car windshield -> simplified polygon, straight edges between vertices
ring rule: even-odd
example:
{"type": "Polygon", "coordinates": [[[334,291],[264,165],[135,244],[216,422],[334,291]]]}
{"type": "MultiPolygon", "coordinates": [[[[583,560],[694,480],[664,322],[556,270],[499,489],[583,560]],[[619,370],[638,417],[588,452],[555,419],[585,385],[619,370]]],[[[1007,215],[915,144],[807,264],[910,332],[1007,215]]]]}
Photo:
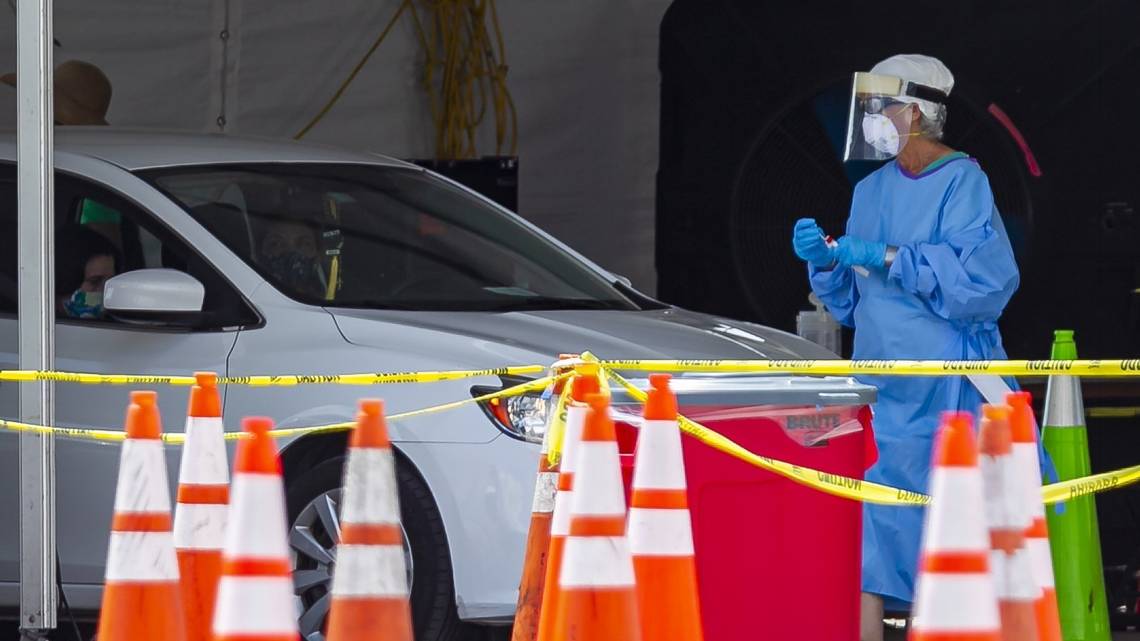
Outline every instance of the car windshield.
{"type": "Polygon", "coordinates": [[[259,164],[168,168],[140,174],[183,206],[192,216],[286,295],[303,302],[332,307],[472,311],[507,311],[541,309],[639,309],[631,297],[514,216],[437,177],[415,168],[337,164],[259,164]]]}

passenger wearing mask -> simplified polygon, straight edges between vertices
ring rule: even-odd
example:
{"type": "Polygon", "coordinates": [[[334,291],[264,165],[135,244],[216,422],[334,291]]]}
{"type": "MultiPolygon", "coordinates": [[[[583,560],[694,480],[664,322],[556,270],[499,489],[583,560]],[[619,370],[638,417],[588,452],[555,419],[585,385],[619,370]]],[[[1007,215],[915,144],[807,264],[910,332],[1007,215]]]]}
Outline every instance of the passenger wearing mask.
{"type": "MultiPolygon", "coordinates": [[[[985,172],[971,157],[940,142],[947,115],[945,103],[955,79],[939,60],[921,55],[898,55],[880,62],[868,73],[855,74],[845,160],[890,160],[856,185],[845,233],[834,247],[824,241],[824,231],[811,219],[798,220],[792,240],[796,254],[807,263],[811,288],[840,322],[855,329],[853,359],[1006,359],[997,322],[1019,283],[1017,264],[985,172]]],[[[934,437],[941,412],[951,410],[977,411],[984,398],[965,377],[868,377],[866,381],[880,389],[873,419],[880,460],[867,473],[868,480],[912,491],[926,492],[934,437]]],[[[908,610],[912,602],[924,513],[921,509],[868,505],[864,507],[863,558],[863,640],[882,640],[884,600],[890,610],[908,610]]]]}
{"type": "Polygon", "coordinates": [[[56,277],[57,313],[61,318],[104,319],[103,295],[105,282],[121,271],[122,259],[115,245],[101,234],[84,226],[74,225],[64,229],[58,234],[56,244],[56,277]]]}

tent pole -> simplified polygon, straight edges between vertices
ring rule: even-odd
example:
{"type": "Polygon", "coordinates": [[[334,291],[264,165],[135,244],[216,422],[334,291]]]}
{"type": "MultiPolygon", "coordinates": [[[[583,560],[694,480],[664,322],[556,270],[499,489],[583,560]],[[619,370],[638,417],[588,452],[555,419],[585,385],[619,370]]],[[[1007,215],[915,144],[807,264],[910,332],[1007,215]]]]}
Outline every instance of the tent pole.
{"type": "MultiPolygon", "coordinates": [[[[52,0],[19,0],[17,15],[18,207],[19,368],[35,370],[54,370],[54,340],[53,189],[52,0]]],[[[20,626],[23,638],[39,638],[57,625],[54,441],[52,436],[23,434],[19,437],[21,577],[20,592],[20,626]]],[[[53,386],[48,382],[20,383],[19,404],[22,422],[52,425],[54,416],[53,386]]]]}

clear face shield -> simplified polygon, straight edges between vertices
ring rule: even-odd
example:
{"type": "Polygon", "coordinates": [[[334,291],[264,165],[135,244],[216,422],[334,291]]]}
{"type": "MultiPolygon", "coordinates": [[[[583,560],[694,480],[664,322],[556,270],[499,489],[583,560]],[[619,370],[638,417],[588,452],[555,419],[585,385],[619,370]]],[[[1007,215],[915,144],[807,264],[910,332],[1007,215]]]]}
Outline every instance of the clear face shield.
{"type": "Polygon", "coordinates": [[[913,125],[915,115],[920,109],[917,101],[922,100],[940,105],[944,104],[947,96],[942,91],[895,77],[861,72],[856,72],[853,79],[844,157],[844,162],[855,160],[881,161],[890,159],[898,155],[912,137],[920,134],[913,125]]]}

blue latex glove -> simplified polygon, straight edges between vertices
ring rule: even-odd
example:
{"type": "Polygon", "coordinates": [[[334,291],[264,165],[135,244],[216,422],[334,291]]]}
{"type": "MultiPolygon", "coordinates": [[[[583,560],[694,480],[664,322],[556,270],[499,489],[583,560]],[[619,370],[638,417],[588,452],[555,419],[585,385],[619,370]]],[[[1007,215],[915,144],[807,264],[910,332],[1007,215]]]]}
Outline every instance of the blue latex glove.
{"type": "Polygon", "coordinates": [[[816,223],[814,219],[804,217],[796,222],[793,235],[793,247],[796,254],[799,258],[816,267],[826,267],[835,262],[832,249],[827,246],[821,229],[816,223]]]}
{"type": "Polygon", "coordinates": [[[872,242],[849,236],[843,236],[839,241],[834,253],[836,261],[843,267],[863,266],[870,268],[881,268],[885,266],[885,260],[887,245],[881,242],[872,242]]]}

